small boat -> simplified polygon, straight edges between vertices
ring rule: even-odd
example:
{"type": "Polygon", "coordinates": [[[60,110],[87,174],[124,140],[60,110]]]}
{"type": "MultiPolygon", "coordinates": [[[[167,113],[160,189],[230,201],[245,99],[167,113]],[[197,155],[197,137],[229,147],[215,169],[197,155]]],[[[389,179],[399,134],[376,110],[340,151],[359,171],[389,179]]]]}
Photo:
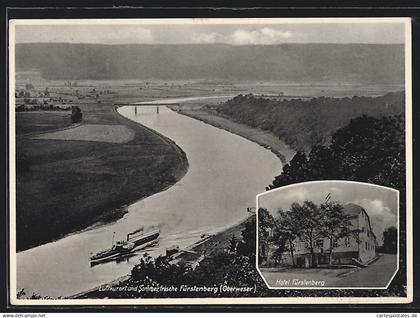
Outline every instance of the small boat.
{"type": "MultiPolygon", "coordinates": [[[[128,234],[127,235],[127,239],[118,241],[114,244],[109,249],[103,250],[95,254],[90,257],[91,264],[95,264],[115,260],[130,254],[133,254],[135,248],[139,246],[143,248],[155,243],[160,234],[160,230],[156,227],[152,227],[151,229],[146,232],[144,232],[143,228],[138,229],[128,234]]],[[[112,238],[114,242],[115,231],[112,238]]]]}
{"type": "Polygon", "coordinates": [[[173,245],[167,248],[166,249],[166,256],[169,257],[179,252],[180,250],[179,246],[177,245],[173,245]]]}
{"type": "Polygon", "coordinates": [[[135,246],[133,243],[131,243],[123,241],[118,241],[109,249],[108,249],[101,251],[90,257],[91,262],[102,262],[114,259],[119,257],[130,252],[135,246]]]}

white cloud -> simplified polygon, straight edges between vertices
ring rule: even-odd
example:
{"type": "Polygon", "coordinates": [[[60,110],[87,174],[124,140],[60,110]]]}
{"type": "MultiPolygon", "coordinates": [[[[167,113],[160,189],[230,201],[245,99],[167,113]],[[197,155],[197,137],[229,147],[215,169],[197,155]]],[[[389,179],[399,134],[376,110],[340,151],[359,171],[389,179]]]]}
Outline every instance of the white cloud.
{"type": "Polygon", "coordinates": [[[191,39],[192,43],[224,43],[238,45],[247,45],[268,44],[272,44],[283,43],[287,39],[292,38],[292,33],[288,31],[283,31],[274,29],[272,28],[267,27],[257,30],[251,30],[237,29],[232,33],[227,35],[223,35],[219,33],[215,32],[207,33],[198,33],[196,32],[192,34],[191,39]]]}
{"type": "Polygon", "coordinates": [[[266,27],[262,29],[250,31],[241,29],[236,29],[230,37],[230,42],[233,44],[240,45],[271,44],[275,44],[285,42],[283,41],[292,37],[292,33],[288,31],[283,31],[277,30],[270,28],[266,27]]]}
{"type": "Polygon", "coordinates": [[[366,211],[369,216],[373,230],[378,239],[379,242],[382,242],[382,234],[385,229],[390,226],[397,226],[397,220],[396,211],[392,211],[389,207],[385,205],[384,201],[378,199],[370,200],[366,199],[362,199],[354,202],[354,203],[359,205],[363,207],[366,211]]]}
{"type": "Polygon", "coordinates": [[[287,189],[280,189],[269,194],[260,197],[260,205],[266,208],[271,211],[275,211],[279,208],[287,210],[293,202],[297,202],[301,204],[307,200],[312,201],[319,204],[324,202],[328,194],[331,194],[330,199],[333,201],[343,201],[344,190],[336,186],[334,187],[325,187],[319,184],[308,185],[304,186],[293,186],[287,189]]]}
{"type": "Polygon", "coordinates": [[[215,43],[221,40],[221,35],[215,32],[211,32],[213,33],[193,33],[191,39],[193,43],[215,43]]]}
{"type": "Polygon", "coordinates": [[[303,188],[299,188],[297,189],[291,189],[284,193],[281,198],[283,202],[287,202],[287,205],[290,206],[292,202],[296,202],[303,203],[306,199],[307,201],[310,194],[307,189],[303,188]]]}

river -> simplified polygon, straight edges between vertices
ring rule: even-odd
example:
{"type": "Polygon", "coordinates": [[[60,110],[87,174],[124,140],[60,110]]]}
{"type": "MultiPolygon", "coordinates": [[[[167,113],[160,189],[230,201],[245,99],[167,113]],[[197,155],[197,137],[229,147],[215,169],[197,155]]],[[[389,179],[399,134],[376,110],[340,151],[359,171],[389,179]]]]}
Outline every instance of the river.
{"type": "MultiPolygon", "coordinates": [[[[157,106],[126,106],[118,109],[121,114],[168,137],[186,152],[189,164],[188,172],[178,183],[166,190],[136,202],[128,207],[128,213],[116,222],[70,235],[57,241],[46,244],[18,253],[16,259],[17,290],[24,288],[27,294],[34,292],[52,297],[67,296],[86,290],[128,274],[143,253],[147,251],[152,256],[163,254],[166,248],[175,244],[183,248],[197,241],[203,233],[212,234],[239,222],[247,217],[246,207],[255,206],[255,196],[265,188],[281,170],[281,162],[272,152],[246,139],[177,113],[163,106],[159,106],[159,114],[156,110],[157,106]],[[124,238],[127,233],[142,226],[146,227],[152,225],[161,225],[161,236],[157,246],[150,248],[127,260],[119,262],[111,262],[91,267],[89,261],[90,254],[111,246],[114,231],[117,239],[124,238]]],[[[202,98],[198,97],[164,100],[168,103],[180,103],[202,98]]]]}

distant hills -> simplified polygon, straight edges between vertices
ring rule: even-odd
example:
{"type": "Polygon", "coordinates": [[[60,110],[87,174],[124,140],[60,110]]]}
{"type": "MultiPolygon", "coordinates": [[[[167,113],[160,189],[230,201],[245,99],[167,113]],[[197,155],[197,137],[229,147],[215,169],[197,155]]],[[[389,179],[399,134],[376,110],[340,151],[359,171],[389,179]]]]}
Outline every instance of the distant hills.
{"type": "Polygon", "coordinates": [[[297,82],[404,84],[404,45],[346,44],[297,44],[236,46],[224,44],[147,45],[114,45],[51,43],[23,43],[16,45],[16,71],[24,71],[39,69],[45,79],[67,80],[98,79],[159,79],[163,80],[188,79],[268,80],[289,81],[297,82]]]}

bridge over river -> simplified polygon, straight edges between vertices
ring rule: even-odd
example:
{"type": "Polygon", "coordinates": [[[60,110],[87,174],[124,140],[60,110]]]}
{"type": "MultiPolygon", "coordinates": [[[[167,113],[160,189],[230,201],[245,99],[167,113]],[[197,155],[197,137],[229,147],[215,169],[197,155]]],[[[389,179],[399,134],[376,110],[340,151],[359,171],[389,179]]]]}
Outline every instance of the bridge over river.
{"type": "Polygon", "coordinates": [[[156,103],[152,102],[148,103],[147,102],[143,103],[143,101],[141,104],[137,103],[117,103],[113,105],[116,106],[137,106],[141,107],[148,106],[180,106],[180,103],[156,103]]]}

